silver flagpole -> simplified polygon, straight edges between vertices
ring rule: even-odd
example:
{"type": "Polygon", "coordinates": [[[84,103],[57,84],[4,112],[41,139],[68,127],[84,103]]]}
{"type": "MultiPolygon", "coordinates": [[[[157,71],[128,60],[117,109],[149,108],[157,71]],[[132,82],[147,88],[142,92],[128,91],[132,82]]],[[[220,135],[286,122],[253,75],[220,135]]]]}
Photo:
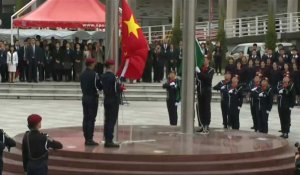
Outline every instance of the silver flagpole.
{"type": "MultiPolygon", "coordinates": [[[[119,65],[119,0],[106,0],[106,28],[105,33],[106,31],[106,36],[105,41],[106,39],[106,45],[105,58],[106,60],[110,59],[114,59],[115,61],[115,73],[118,69],[119,65]]],[[[118,141],[118,121],[117,121],[115,126],[114,133],[114,141],[118,141]]]]}
{"type": "Polygon", "coordinates": [[[196,0],[184,0],[184,4],[183,9],[184,9],[183,22],[183,55],[182,86],[182,90],[181,94],[182,98],[181,119],[181,124],[182,132],[188,134],[193,134],[194,130],[194,101],[195,97],[194,96],[195,84],[194,80],[195,70],[194,71],[195,65],[195,59],[194,61],[195,55],[195,16],[196,0]]]}

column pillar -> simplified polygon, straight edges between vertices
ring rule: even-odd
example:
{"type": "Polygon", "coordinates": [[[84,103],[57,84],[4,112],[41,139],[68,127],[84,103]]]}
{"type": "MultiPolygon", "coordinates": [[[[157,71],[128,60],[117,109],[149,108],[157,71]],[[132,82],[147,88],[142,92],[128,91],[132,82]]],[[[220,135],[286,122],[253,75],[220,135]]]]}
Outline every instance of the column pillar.
{"type": "Polygon", "coordinates": [[[269,14],[271,12],[275,14],[277,13],[277,11],[276,0],[268,0],[268,8],[269,14]]]}
{"type": "Polygon", "coordinates": [[[287,0],[287,13],[289,13],[298,12],[298,8],[299,4],[298,0],[287,0]]]}
{"type": "Polygon", "coordinates": [[[182,9],[181,10],[182,4],[182,0],[172,0],[172,27],[174,27],[176,19],[177,12],[178,14],[179,12],[181,17],[181,13],[182,9]]]}
{"type": "Polygon", "coordinates": [[[225,10],[225,4],[224,0],[218,0],[218,13],[219,17],[218,15],[219,19],[222,14],[223,12],[225,16],[226,11],[225,10]]]}
{"type": "Polygon", "coordinates": [[[227,4],[226,17],[228,19],[236,19],[237,17],[237,0],[227,0],[227,4]]]}
{"type": "Polygon", "coordinates": [[[116,70],[118,67],[118,59],[119,53],[118,55],[119,49],[119,4],[119,0],[106,0],[106,37],[105,41],[106,47],[105,52],[105,59],[115,59],[115,64],[116,70]]]}
{"type": "Polygon", "coordinates": [[[195,59],[194,61],[195,54],[194,50],[195,42],[195,18],[196,0],[184,0],[183,11],[184,9],[183,22],[183,54],[182,79],[182,88],[181,95],[182,99],[181,114],[181,124],[182,132],[188,134],[193,134],[194,130],[194,114],[195,116],[194,107],[195,94],[194,96],[195,88],[194,76],[195,74],[194,70],[195,66],[195,59]]]}
{"type": "Polygon", "coordinates": [[[136,15],[136,10],[137,4],[136,0],[127,0],[129,5],[130,5],[131,8],[134,14],[136,15]]]}

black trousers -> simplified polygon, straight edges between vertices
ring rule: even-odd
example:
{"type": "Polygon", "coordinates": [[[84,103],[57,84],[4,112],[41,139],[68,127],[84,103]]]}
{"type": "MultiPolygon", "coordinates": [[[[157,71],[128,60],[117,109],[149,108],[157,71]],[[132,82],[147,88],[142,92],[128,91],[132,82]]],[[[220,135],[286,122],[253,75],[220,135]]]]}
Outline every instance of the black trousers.
{"type": "Polygon", "coordinates": [[[64,69],[65,82],[66,81],[72,81],[72,69],[64,69]]]}
{"type": "Polygon", "coordinates": [[[1,64],[0,67],[1,78],[1,82],[7,82],[8,80],[8,68],[7,64],[1,64]]]}
{"type": "Polygon", "coordinates": [[[238,110],[237,106],[233,107],[230,107],[229,110],[229,122],[228,126],[229,124],[232,128],[233,129],[239,130],[240,127],[239,116],[240,111],[238,110]]]}
{"type": "Polygon", "coordinates": [[[113,140],[114,134],[113,136],[114,130],[114,128],[118,117],[119,107],[119,101],[117,98],[113,97],[104,97],[108,99],[105,99],[104,102],[104,112],[105,116],[104,127],[104,132],[105,142],[112,142],[113,140]]]}
{"type": "Polygon", "coordinates": [[[222,100],[221,103],[222,118],[223,120],[223,126],[227,128],[228,124],[228,102],[227,104],[226,100],[222,100]]]}
{"type": "MultiPolygon", "coordinates": [[[[204,90],[200,95],[199,92],[197,96],[198,98],[198,107],[200,120],[202,125],[205,126],[209,126],[211,121],[211,100],[212,94],[211,90],[204,90]]],[[[200,124],[199,125],[200,127],[200,124]]]]}
{"type": "Polygon", "coordinates": [[[36,60],[31,61],[28,65],[28,82],[32,82],[33,81],[37,82],[37,64],[36,60]]]}
{"type": "Polygon", "coordinates": [[[253,126],[255,131],[259,130],[258,129],[257,124],[257,119],[256,115],[258,115],[256,113],[257,109],[255,108],[257,108],[253,101],[253,99],[251,99],[250,104],[250,109],[253,122],[253,126]]]}
{"type": "Polygon", "coordinates": [[[266,110],[257,110],[256,114],[257,118],[257,130],[260,132],[264,133],[268,133],[268,120],[269,114],[267,114],[266,110]]]}
{"type": "Polygon", "coordinates": [[[0,175],[2,175],[3,167],[3,158],[1,154],[0,159],[0,175]]]}
{"type": "Polygon", "coordinates": [[[289,108],[279,107],[278,108],[279,116],[280,120],[281,128],[282,133],[288,133],[290,132],[291,120],[291,110],[289,108]]]}
{"type": "Polygon", "coordinates": [[[39,77],[39,81],[44,81],[45,77],[45,69],[44,65],[40,64],[38,65],[39,77]]]}
{"type": "Polygon", "coordinates": [[[61,69],[54,69],[53,73],[53,77],[54,81],[62,81],[63,70],[61,69]]]}
{"type": "Polygon", "coordinates": [[[53,65],[50,63],[46,63],[45,66],[45,79],[50,79],[52,75],[52,73],[53,67],[52,69],[53,65]]]}
{"type": "Polygon", "coordinates": [[[98,110],[98,104],[99,102],[98,97],[94,96],[83,96],[82,100],[83,112],[83,121],[82,125],[84,137],[86,141],[91,140],[93,139],[95,124],[97,114],[98,110]]]}
{"type": "Polygon", "coordinates": [[[217,57],[214,59],[215,65],[216,74],[217,73],[221,73],[222,67],[222,58],[221,57],[217,57]]]}
{"type": "Polygon", "coordinates": [[[48,162],[45,160],[41,160],[37,161],[29,161],[27,167],[27,175],[47,175],[48,173],[48,162]]]}
{"type": "Polygon", "coordinates": [[[175,126],[177,125],[178,117],[177,110],[177,106],[175,104],[176,102],[172,100],[167,100],[166,103],[167,101],[167,106],[169,117],[170,125],[175,125],[175,126]]]}
{"type": "Polygon", "coordinates": [[[158,64],[154,65],[154,80],[155,82],[159,82],[163,80],[164,76],[164,64],[162,63],[156,63],[158,64]]]}
{"type": "Polygon", "coordinates": [[[23,81],[21,82],[25,81],[26,77],[27,77],[26,74],[26,66],[27,66],[25,62],[23,61],[21,61],[18,65],[19,77],[20,81],[23,81]]]}
{"type": "Polygon", "coordinates": [[[98,75],[102,75],[104,70],[104,65],[101,63],[97,63],[96,67],[95,68],[96,73],[98,73],[98,75]]]}

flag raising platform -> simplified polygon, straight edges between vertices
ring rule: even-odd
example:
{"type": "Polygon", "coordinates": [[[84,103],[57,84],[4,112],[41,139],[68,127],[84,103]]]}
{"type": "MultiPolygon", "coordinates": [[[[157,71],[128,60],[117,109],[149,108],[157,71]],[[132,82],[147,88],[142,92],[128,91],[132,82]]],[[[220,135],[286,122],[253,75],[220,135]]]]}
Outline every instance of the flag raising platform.
{"type": "MultiPolygon", "coordinates": [[[[121,144],[120,149],[110,149],[104,148],[103,144],[93,147],[88,147],[84,146],[84,140],[81,127],[60,128],[43,130],[43,132],[47,133],[53,138],[60,141],[64,144],[63,150],[55,151],[50,151],[49,170],[49,175],[99,175],[183,175],[256,175],[289,175],[293,173],[294,169],[294,148],[290,146],[287,141],[275,136],[251,132],[231,130],[215,129],[211,129],[210,134],[206,135],[197,134],[182,134],[179,127],[163,126],[119,126],[119,140],[121,144]]],[[[23,174],[21,151],[23,133],[16,136],[17,148],[4,155],[5,159],[4,174],[12,174],[19,175],[23,174]]],[[[103,134],[103,128],[98,126],[94,138],[100,142],[103,134]]]]}

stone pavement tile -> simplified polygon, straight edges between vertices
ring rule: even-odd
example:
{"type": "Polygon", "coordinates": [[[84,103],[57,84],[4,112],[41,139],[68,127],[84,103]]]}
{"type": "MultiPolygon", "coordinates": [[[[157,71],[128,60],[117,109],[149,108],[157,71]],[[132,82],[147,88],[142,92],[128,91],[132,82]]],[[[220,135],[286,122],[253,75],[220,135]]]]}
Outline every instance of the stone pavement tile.
{"type": "MultiPolygon", "coordinates": [[[[37,113],[43,116],[43,128],[51,128],[73,126],[80,126],[82,122],[82,112],[81,101],[59,101],[61,100],[53,101],[49,100],[45,101],[41,100],[0,100],[0,128],[3,128],[8,134],[12,136],[27,130],[26,121],[28,115],[32,113],[37,113]]],[[[120,106],[119,117],[119,125],[169,125],[168,115],[165,102],[130,102],[130,105],[120,106]]],[[[292,124],[290,138],[291,142],[298,140],[300,141],[300,107],[296,107],[292,112],[292,124]]],[[[241,130],[251,131],[250,128],[252,125],[252,119],[250,113],[250,108],[249,104],[244,104],[240,112],[240,120],[241,130]]],[[[278,135],[281,134],[277,132],[280,128],[279,119],[276,105],[274,105],[269,118],[269,122],[270,134],[278,135]]],[[[211,127],[216,128],[222,128],[222,121],[220,105],[219,103],[212,103],[212,116],[211,127]]],[[[103,124],[103,107],[100,102],[96,124],[99,125],[103,124]]],[[[180,124],[180,108],[178,109],[179,117],[178,121],[180,124]]]]}

